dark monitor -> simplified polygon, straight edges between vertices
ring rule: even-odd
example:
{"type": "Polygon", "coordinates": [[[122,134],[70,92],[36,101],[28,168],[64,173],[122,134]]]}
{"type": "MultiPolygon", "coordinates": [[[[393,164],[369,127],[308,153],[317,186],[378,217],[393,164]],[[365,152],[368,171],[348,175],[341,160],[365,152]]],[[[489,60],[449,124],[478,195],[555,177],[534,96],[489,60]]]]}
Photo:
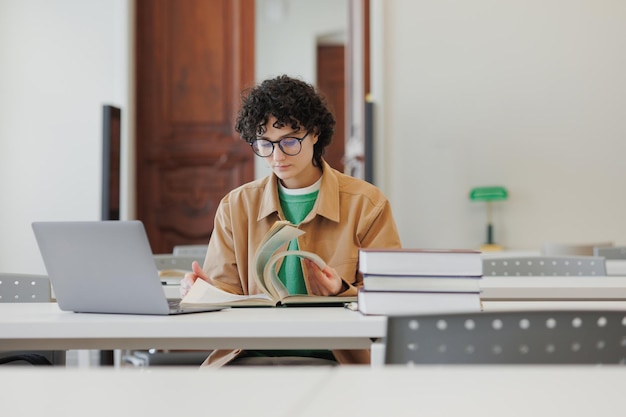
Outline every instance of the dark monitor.
{"type": "Polygon", "coordinates": [[[102,220],[120,220],[120,149],[121,127],[121,109],[110,105],[103,105],[103,149],[102,180],[102,204],[101,208],[102,220]]]}

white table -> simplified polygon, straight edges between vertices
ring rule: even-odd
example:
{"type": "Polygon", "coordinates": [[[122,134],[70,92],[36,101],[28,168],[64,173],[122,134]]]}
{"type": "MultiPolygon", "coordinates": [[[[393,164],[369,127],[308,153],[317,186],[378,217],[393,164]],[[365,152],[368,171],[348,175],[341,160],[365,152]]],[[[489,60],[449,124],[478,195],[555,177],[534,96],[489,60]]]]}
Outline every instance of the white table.
{"type": "Polygon", "coordinates": [[[578,300],[568,301],[564,300],[556,301],[538,301],[520,300],[518,301],[482,301],[482,311],[487,312],[512,311],[526,311],[549,310],[607,310],[626,311],[626,300],[622,301],[584,301],[578,300]]]}
{"type": "Polygon", "coordinates": [[[612,300],[626,300],[626,276],[605,276],[520,276],[486,276],[481,279],[481,297],[482,301],[501,300],[601,300],[607,301],[612,300]]]}
{"type": "Polygon", "coordinates": [[[623,388],[626,384],[626,373],[623,368],[607,366],[438,366],[369,368],[360,366],[329,368],[227,368],[203,371],[178,369],[126,370],[94,369],[90,370],[36,369],[3,370],[0,382],[3,415],[50,415],[106,417],[113,416],[192,416],[201,415],[295,417],[341,416],[377,417],[384,416],[505,416],[509,417],[546,416],[586,417],[591,416],[611,417],[624,416],[623,388]]]}
{"type": "Polygon", "coordinates": [[[605,263],[607,271],[607,275],[611,276],[618,275],[622,275],[622,276],[626,275],[626,260],[605,260],[605,263]]]}
{"type": "Polygon", "coordinates": [[[217,312],[164,316],[71,313],[61,311],[56,303],[2,303],[0,307],[0,350],[33,349],[65,350],[72,349],[209,349],[229,348],[262,349],[369,349],[373,339],[384,337],[386,330],[386,319],[382,317],[367,317],[345,308],[337,307],[245,308],[229,309],[217,312]]]}

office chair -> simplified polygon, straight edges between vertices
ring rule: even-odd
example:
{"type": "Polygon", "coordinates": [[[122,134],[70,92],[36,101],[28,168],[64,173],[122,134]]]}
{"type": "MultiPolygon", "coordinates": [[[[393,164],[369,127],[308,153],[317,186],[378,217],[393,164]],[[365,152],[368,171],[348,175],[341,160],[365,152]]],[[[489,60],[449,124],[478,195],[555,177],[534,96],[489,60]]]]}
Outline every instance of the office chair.
{"type": "Polygon", "coordinates": [[[420,316],[388,317],[385,363],[392,364],[624,364],[626,359],[626,312],[612,311],[526,311],[522,312],[490,312],[420,316]]]}
{"type": "Polygon", "coordinates": [[[195,257],[200,259],[199,261],[201,265],[205,258],[207,252],[208,246],[207,244],[199,244],[195,245],[178,245],[174,246],[172,253],[177,256],[190,256],[195,257]]]}
{"type": "Polygon", "coordinates": [[[626,260],[626,246],[616,247],[601,247],[597,246],[593,248],[593,255],[603,257],[607,260],[626,260]]]}
{"type": "MultiPolygon", "coordinates": [[[[16,274],[8,273],[0,273],[0,302],[8,302],[12,303],[23,302],[51,302],[51,289],[48,277],[43,275],[16,274]]],[[[6,352],[0,352],[0,364],[10,364],[15,365],[20,364],[43,365],[65,365],[65,351],[25,351],[23,352],[11,351],[6,352]]]]}
{"type": "Polygon", "coordinates": [[[160,254],[153,255],[157,269],[162,274],[166,271],[192,271],[192,261],[198,261],[201,267],[203,265],[204,259],[204,255],[201,257],[189,255],[160,254]]]}
{"type": "Polygon", "coordinates": [[[594,247],[613,247],[613,242],[607,242],[584,244],[573,244],[549,242],[544,242],[541,249],[541,255],[546,256],[594,256],[594,247]]]}
{"type": "Polygon", "coordinates": [[[483,259],[483,276],[607,276],[606,270],[605,259],[601,257],[587,256],[542,256],[526,257],[495,258],[483,259]]]}

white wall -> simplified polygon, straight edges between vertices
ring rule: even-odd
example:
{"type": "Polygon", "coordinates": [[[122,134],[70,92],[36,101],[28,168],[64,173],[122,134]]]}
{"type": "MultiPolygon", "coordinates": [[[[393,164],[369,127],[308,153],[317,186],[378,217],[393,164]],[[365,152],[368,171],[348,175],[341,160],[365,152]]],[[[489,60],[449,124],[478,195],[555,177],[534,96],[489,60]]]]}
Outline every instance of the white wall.
{"type": "MultiPolygon", "coordinates": [[[[102,105],[111,104],[122,107],[124,119],[123,146],[128,146],[129,88],[129,32],[130,0],[0,0],[0,272],[46,273],[31,228],[31,222],[39,220],[100,220],[101,189],[102,105]]],[[[123,163],[123,180],[128,178],[126,154],[123,163]]],[[[124,181],[123,192],[128,192],[128,181],[124,181]]],[[[121,211],[126,212],[129,207],[123,206],[121,211]]]]}
{"type": "MultiPolygon", "coordinates": [[[[317,77],[317,49],[318,39],[335,36],[339,38],[347,36],[348,14],[347,0],[256,0],[255,43],[255,78],[257,82],[280,75],[285,74],[302,79],[315,85],[317,77]]],[[[256,178],[267,176],[270,172],[265,162],[257,158],[255,173],[256,178]]]]}
{"type": "Polygon", "coordinates": [[[626,244],[626,75],[626,2],[607,0],[471,0],[373,0],[375,100],[378,111],[377,159],[379,184],[391,199],[405,247],[478,247],[485,239],[485,205],[468,201],[469,190],[475,186],[504,185],[510,192],[509,200],[496,205],[495,226],[497,242],[508,247],[538,249],[544,240],[563,242],[612,241],[617,244],[626,244]]]}
{"type": "MultiPolygon", "coordinates": [[[[372,0],[374,98],[377,110],[376,182],[391,200],[405,247],[476,247],[484,241],[484,206],[467,200],[470,187],[500,183],[510,190],[510,199],[496,206],[496,234],[499,242],[512,248],[537,249],[542,241],[607,241],[626,245],[626,163],[626,122],[626,3],[606,0],[471,0],[372,0]]],[[[32,220],[100,219],[101,131],[101,105],[110,102],[126,110],[123,129],[122,218],[131,218],[132,161],[130,64],[132,0],[0,0],[0,272],[45,273],[30,227],[32,220]]],[[[285,72],[313,80],[314,64],[300,52],[313,46],[307,41],[257,58],[257,79],[285,72]],[[273,69],[262,67],[264,62],[278,65],[273,69]],[[300,70],[293,66],[299,62],[306,63],[300,70]]],[[[272,23],[277,32],[289,38],[295,28],[272,23]]],[[[305,4],[302,0],[286,1],[292,11],[305,4]]],[[[330,22],[335,15],[313,15],[318,22],[330,22]]]]}

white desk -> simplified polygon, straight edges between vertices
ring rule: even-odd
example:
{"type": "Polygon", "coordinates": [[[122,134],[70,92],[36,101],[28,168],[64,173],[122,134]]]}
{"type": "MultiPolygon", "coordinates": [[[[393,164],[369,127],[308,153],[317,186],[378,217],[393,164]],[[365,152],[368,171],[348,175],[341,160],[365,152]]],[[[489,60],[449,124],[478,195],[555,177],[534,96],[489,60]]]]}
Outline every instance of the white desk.
{"type": "Polygon", "coordinates": [[[367,371],[360,369],[340,369],[324,384],[300,416],[309,417],[325,415],[324,410],[335,409],[334,415],[371,416],[505,416],[509,417],[546,416],[624,416],[624,407],[620,384],[626,381],[626,372],[616,367],[573,367],[467,366],[463,367],[447,366],[426,366],[409,368],[378,368],[367,371]],[[354,386],[358,393],[354,401],[346,401],[346,387],[354,386]]]}
{"type": "Polygon", "coordinates": [[[107,314],[80,314],[60,311],[56,303],[2,303],[0,307],[0,350],[33,349],[65,350],[72,349],[209,349],[228,348],[261,349],[362,349],[370,347],[372,340],[384,337],[386,330],[386,319],[382,317],[368,317],[341,307],[249,308],[228,309],[223,311],[172,316],[125,315],[107,314]]]}
{"type": "Polygon", "coordinates": [[[204,371],[176,369],[124,370],[7,369],[3,371],[0,381],[3,415],[62,415],[69,417],[89,415],[95,417],[151,415],[157,417],[209,415],[275,417],[357,416],[361,417],[448,416],[490,416],[525,417],[529,416],[610,417],[624,416],[623,388],[626,384],[626,373],[623,368],[607,366],[439,366],[370,368],[358,366],[329,368],[235,368],[204,371]]]}
{"type": "Polygon", "coordinates": [[[501,300],[604,300],[626,300],[626,276],[615,276],[605,277],[591,276],[587,277],[577,276],[509,276],[505,277],[495,276],[486,276],[481,279],[481,297],[482,301],[501,300]]]}
{"type": "Polygon", "coordinates": [[[626,260],[605,260],[605,263],[607,271],[607,275],[612,276],[617,275],[626,276],[626,260]]]}
{"type": "Polygon", "coordinates": [[[482,301],[482,308],[484,312],[513,311],[560,310],[607,310],[626,311],[626,300],[622,301],[583,301],[579,300],[569,301],[534,301],[523,300],[519,301],[482,301]]]}

